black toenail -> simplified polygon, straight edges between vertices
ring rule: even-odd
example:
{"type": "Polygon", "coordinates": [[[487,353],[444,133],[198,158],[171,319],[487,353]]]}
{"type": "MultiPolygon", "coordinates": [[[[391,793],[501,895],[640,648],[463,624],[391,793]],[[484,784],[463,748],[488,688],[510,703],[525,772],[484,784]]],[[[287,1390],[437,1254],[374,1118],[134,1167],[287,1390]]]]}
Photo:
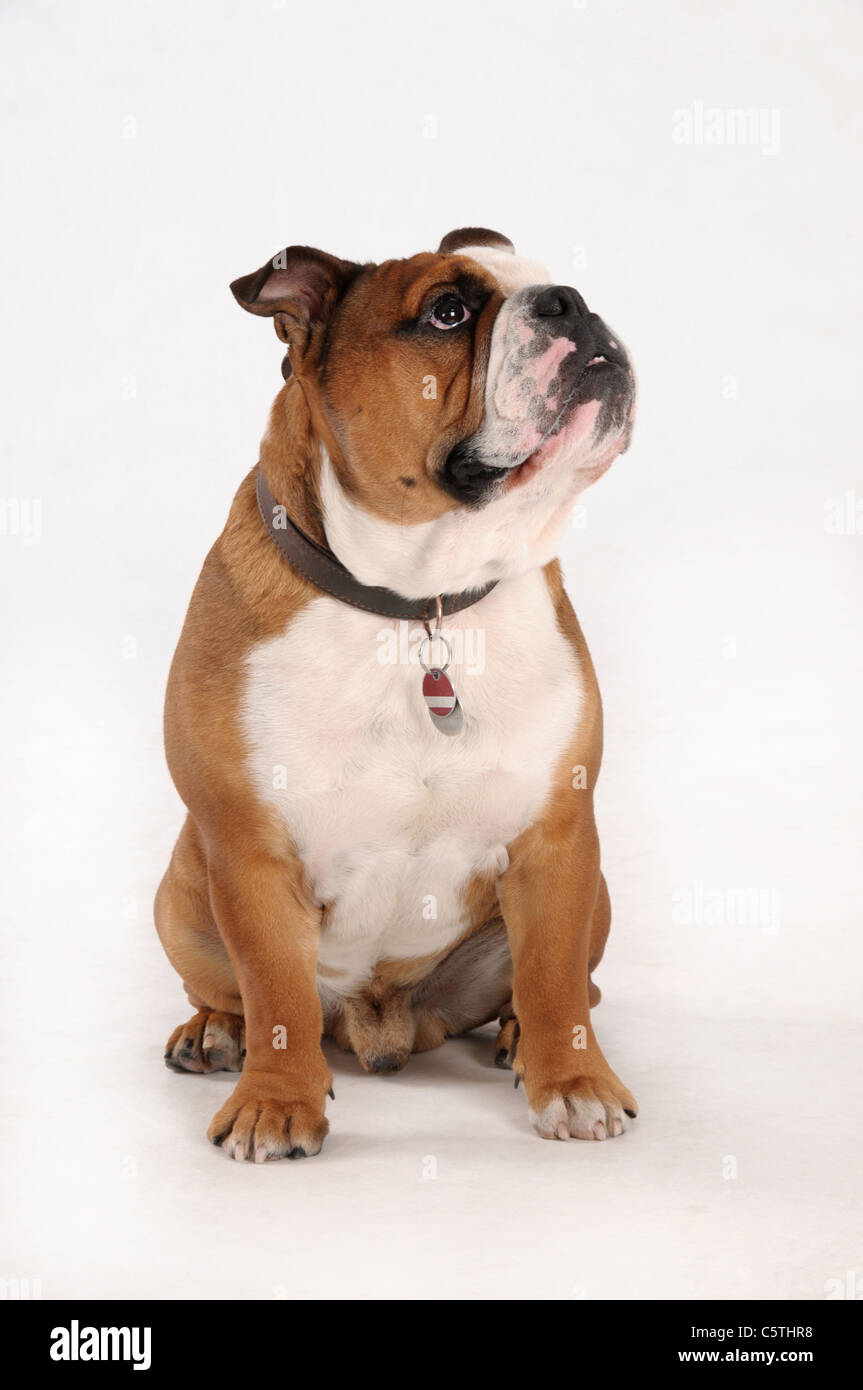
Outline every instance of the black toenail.
{"type": "Polygon", "coordinates": [[[291,1159],[303,1158],[307,1156],[306,1150],[301,1146],[296,1146],[289,1151],[288,1157],[291,1159]]]}
{"type": "Polygon", "coordinates": [[[629,1109],[625,1109],[625,1114],[632,1119],[636,1118],[636,1112],[629,1109]]]}

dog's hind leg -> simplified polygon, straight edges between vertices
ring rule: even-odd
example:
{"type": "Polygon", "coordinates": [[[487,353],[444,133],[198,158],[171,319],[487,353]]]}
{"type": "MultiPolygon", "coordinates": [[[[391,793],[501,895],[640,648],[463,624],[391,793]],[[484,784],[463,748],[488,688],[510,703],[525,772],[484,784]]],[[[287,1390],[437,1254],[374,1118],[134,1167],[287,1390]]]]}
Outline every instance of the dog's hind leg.
{"type": "Polygon", "coordinates": [[[600,872],[598,892],[591,925],[588,990],[588,1000],[590,1008],[596,1007],[601,998],[601,991],[592,978],[592,973],[601,960],[610,931],[611,917],[611,909],[609,893],[604,875],[600,872]]]}
{"type": "Polygon", "coordinates": [[[511,1013],[512,967],[507,935],[502,919],[494,918],[461,942],[413,991],[412,1004],[417,1021],[414,1051],[422,1051],[439,1046],[448,1037],[465,1033],[503,1015],[508,1007],[511,1013]]]}
{"type": "Polygon", "coordinates": [[[170,1069],[181,1072],[241,1071],[245,1054],[245,1032],[243,1016],[205,1009],[197,1012],[186,1024],[178,1026],[169,1037],[163,1058],[170,1069]]]}
{"type": "Polygon", "coordinates": [[[245,1047],[242,999],[210,906],[206,862],[194,822],[188,817],[155,899],[155,921],[165,952],[181,977],[190,1003],[197,1011],[191,1020],[173,1030],[165,1047],[165,1064],[176,1071],[207,1072],[218,1070],[241,1071],[245,1047]]]}
{"type": "Polygon", "coordinates": [[[519,1026],[510,998],[501,1010],[499,1017],[500,1029],[494,1043],[494,1055],[495,1065],[504,1069],[510,1069],[513,1063],[519,1035],[519,1026]]]}

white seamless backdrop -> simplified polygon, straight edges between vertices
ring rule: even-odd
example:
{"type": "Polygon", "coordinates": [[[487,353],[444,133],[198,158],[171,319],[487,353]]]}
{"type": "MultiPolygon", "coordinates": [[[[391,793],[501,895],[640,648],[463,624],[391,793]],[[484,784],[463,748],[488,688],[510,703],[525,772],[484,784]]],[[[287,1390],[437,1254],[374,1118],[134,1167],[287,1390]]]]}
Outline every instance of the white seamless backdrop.
{"type": "Polygon", "coordinates": [[[3,758],[2,1277],[39,1280],[43,1296],[301,1298],[823,1298],[862,1268],[859,1209],[860,679],[859,585],[863,536],[859,427],[860,194],[859,101],[860,9],[850,3],[587,0],[340,4],[9,0],[0,17],[5,137],[2,386],[3,758]],[[585,499],[562,551],[567,581],[597,665],[606,711],[606,749],[597,813],[615,914],[597,1020],[608,1054],[643,1106],[632,1132],[614,1144],[542,1144],[508,1075],[492,1068],[489,1035],[451,1043],[393,1077],[371,1078],[331,1048],[337,1096],[323,1156],[305,1163],[238,1166],[207,1145],[203,1131],[234,1079],[174,1076],[162,1067],[163,1041],[188,1008],[152,929],[151,900],[182,817],[161,753],[161,704],[167,668],[197,571],[255,454],[279,375],[280,348],[270,328],[236,310],[227,283],[294,240],[362,260],[414,253],[465,223],[497,227],[579,289],[631,347],[640,379],[634,446],[585,499]]]}

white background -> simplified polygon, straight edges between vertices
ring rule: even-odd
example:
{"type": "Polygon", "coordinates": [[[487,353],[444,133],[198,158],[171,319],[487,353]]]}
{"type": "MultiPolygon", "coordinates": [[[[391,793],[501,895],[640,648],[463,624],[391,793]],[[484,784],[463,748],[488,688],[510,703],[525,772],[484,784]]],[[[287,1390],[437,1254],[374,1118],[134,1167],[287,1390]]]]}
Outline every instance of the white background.
{"type": "Polygon", "coordinates": [[[5,588],[3,726],[3,1217],[0,1277],[40,1279],[43,1296],[370,1298],[823,1298],[851,1270],[861,1279],[859,1038],[860,636],[854,624],[863,535],[825,531],[831,500],[863,495],[859,443],[859,9],[845,3],[510,0],[434,3],[29,3],[3,6],[1,84],[6,142],[0,495],[14,501],[0,543],[5,588]],[[632,1132],[612,1144],[542,1143],[529,1129],[524,1098],[491,1063],[490,1036],[451,1043],[392,1077],[372,1078],[331,1049],[337,1097],[324,1155],[311,1162],[241,1167],[207,1145],[203,1132],[234,1078],[177,1076],[162,1067],[163,1042],[190,1010],[152,929],[151,900],[182,818],[161,754],[161,702],[168,665],[195,576],[258,445],[282,356],[270,326],[238,312],[226,285],[293,240],[360,260],[415,253],[465,223],[495,226],[578,288],[630,345],[640,377],[635,444],[585,500],[586,526],[566,535],[566,579],[597,663],[607,716],[598,816],[615,915],[596,1023],[606,1051],[643,1106],[632,1132]],[[779,149],[675,143],[673,113],[695,105],[780,112],[779,149]],[[737,889],[763,893],[769,916],[736,923],[680,920],[687,893],[724,904],[737,889]],[[41,532],[21,535],[34,503],[41,505],[41,532]]]}

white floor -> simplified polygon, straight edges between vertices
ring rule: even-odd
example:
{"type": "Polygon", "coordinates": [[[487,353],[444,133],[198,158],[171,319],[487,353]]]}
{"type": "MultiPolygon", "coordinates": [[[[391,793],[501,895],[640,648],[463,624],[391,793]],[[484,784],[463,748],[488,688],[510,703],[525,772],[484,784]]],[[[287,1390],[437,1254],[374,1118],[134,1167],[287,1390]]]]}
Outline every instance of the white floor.
{"type": "Polygon", "coordinates": [[[536,5],[495,7],[499,28],[448,0],[407,36],[390,5],[317,11],[212,3],[131,11],[93,1],[9,6],[2,17],[3,86],[18,114],[12,156],[22,218],[6,227],[2,384],[10,395],[0,494],[19,503],[0,539],[8,611],[4,619],[3,741],[2,1194],[0,1278],[40,1280],[42,1295],[195,1298],[824,1298],[863,1274],[860,1202],[860,683],[859,384],[859,218],[852,59],[861,23],[844,4],[805,7],[789,27],[786,5],[536,5]],[[643,1107],[632,1132],[609,1144],[544,1144],[529,1131],[523,1094],[492,1064],[490,1036],[453,1042],[395,1077],[371,1078],[335,1051],[331,1134],[319,1159],[257,1167],[233,1164],[203,1137],[233,1079],[176,1076],[162,1067],[163,1041],[188,1008],[152,930],[151,900],[182,816],[160,752],[160,707],[167,667],[196,571],[255,452],[280,360],[269,328],[236,312],[225,286],[290,239],[361,257],[412,253],[465,221],[497,226],[578,286],[628,341],[640,371],[641,405],[634,447],[587,498],[564,551],[568,582],[596,661],[606,705],[606,750],[598,812],[615,918],[595,1021],[606,1052],[643,1107]],[[671,140],[672,112],[695,102],[781,111],[780,149],[679,147],[671,140]],[[335,67],[325,100],[311,59],[335,67]],[[543,103],[533,102],[530,74],[543,62],[543,103]]]}

